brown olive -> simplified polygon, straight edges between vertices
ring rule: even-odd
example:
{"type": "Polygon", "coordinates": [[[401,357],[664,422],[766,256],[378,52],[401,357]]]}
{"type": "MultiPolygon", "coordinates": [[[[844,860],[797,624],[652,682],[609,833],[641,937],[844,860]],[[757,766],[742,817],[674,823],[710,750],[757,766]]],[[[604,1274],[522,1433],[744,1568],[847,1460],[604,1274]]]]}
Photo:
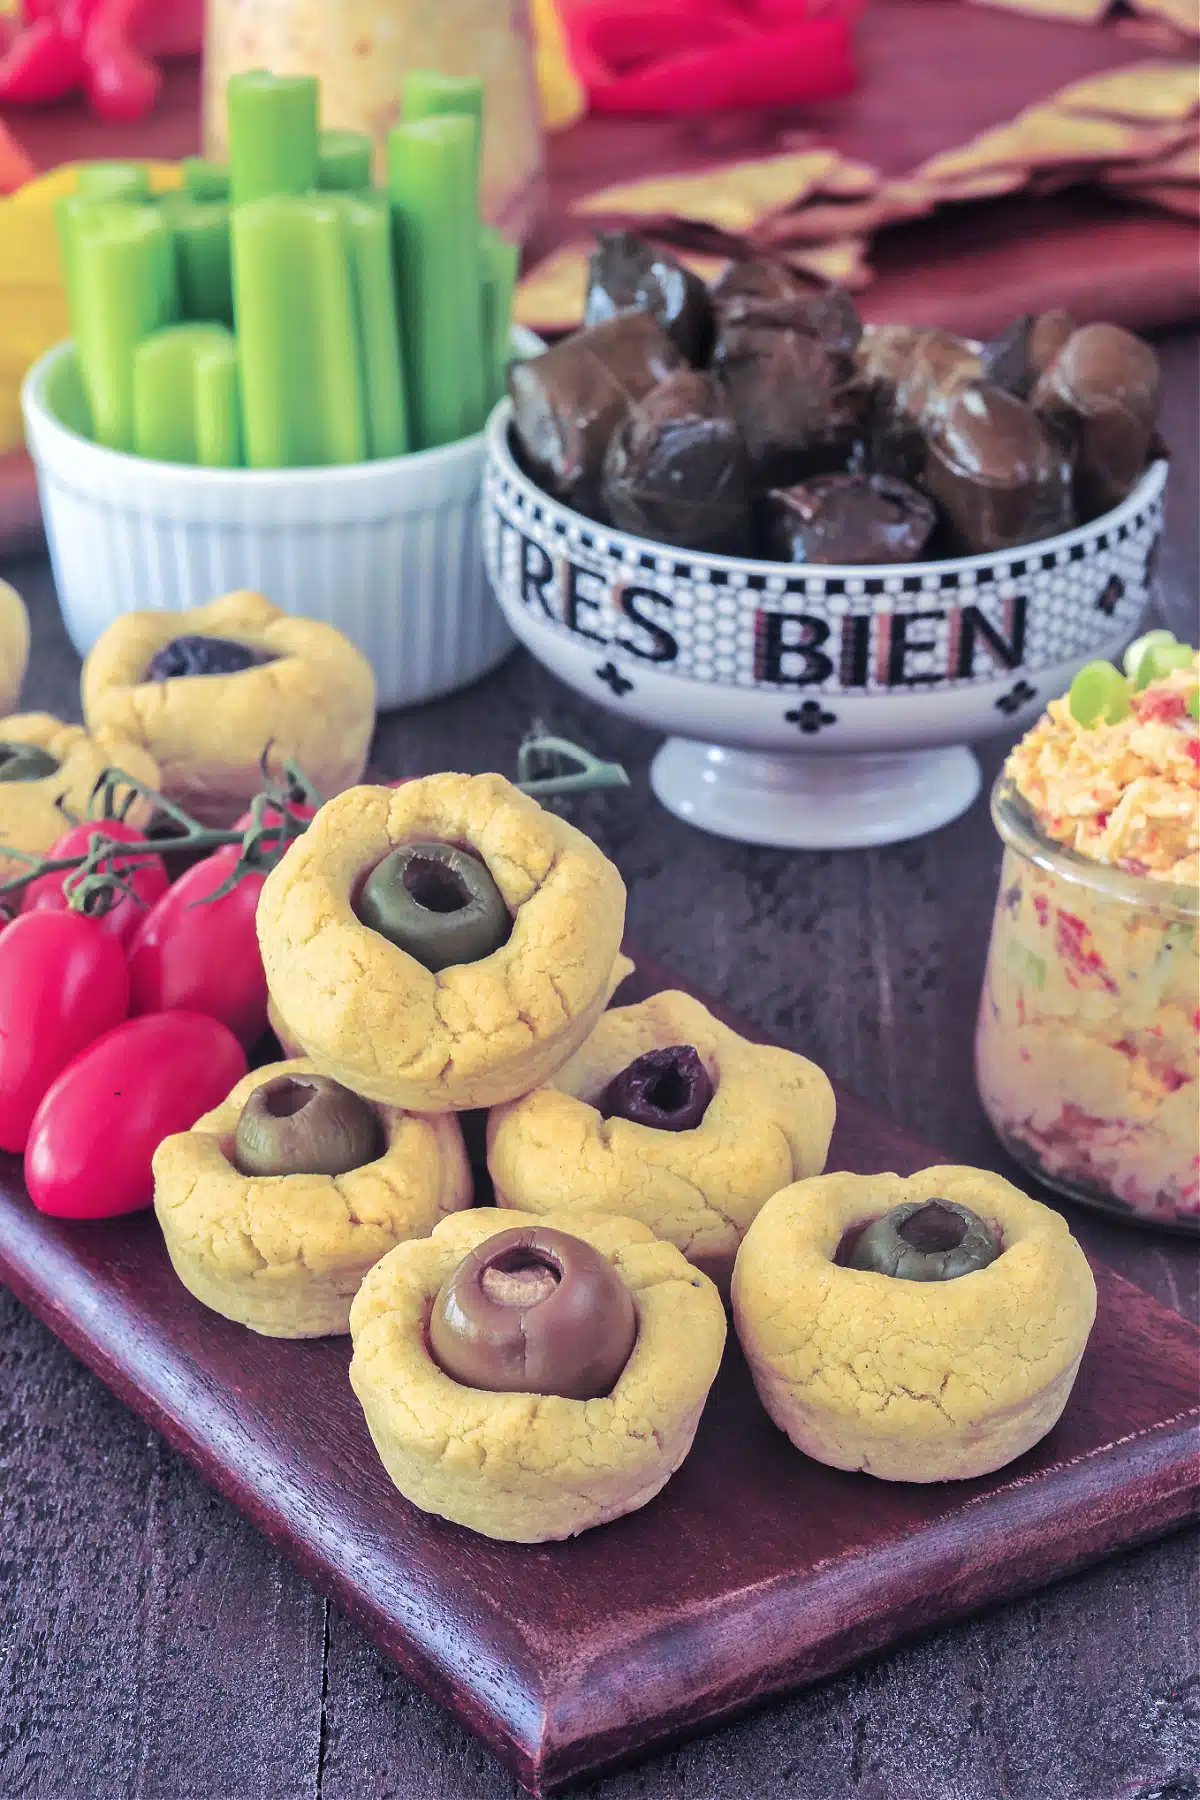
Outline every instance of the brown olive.
{"type": "Polygon", "coordinates": [[[962,338],[937,328],[884,325],[864,335],[856,351],[859,376],[875,392],[884,409],[917,424],[940,409],[961,387],[980,378],[983,369],[979,353],[962,338]]]}
{"type": "Polygon", "coordinates": [[[994,1230],[966,1206],[932,1197],[929,1201],[903,1203],[866,1226],[857,1237],[844,1261],[848,1267],[902,1279],[926,1282],[950,1280],[989,1266],[1000,1253],[1000,1242],[994,1230]]]}
{"type": "Polygon", "coordinates": [[[1149,457],[1159,403],[1161,375],[1155,350],[1133,334],[1114,325],[1096,324],[1080,328],[1067,339],[1041,376],[1033,392],[1033,406],[1063,437],[1074,453],[1076,503],[1083,517],[1092,517],[1118,504],[1136,485],[1149,457]]]}
{"type": "Polygon", "coordinates": [[[587,1242],[550,1227],[515,1227],[497,1233],[468,1254],[444,1282],[435,1300],[428,1329],[432,1356],[443,1372],[464,1386],[496,1392],[525,1392],[584,1400],[609,1394],[627,1363],[637,1336],[637,1317],[631,1293],[612,1264],[587,1242]]]}
{"type": "Polygon", "coordinates": [[[600,231],[589,261],[584,323],[587,328],[630,308],[647,311],[656,319],[691,364],[702,367],[711,349],[713,327],[711,302],[705,284],[667,251],[628,231],[600,231]]]}
{"type": "Polygon", "coordinates": [[[42,780],[54,774],[61,764],[56,759],[40,747],[20,742],[0,742],[0,782],[21,782],[42,780]]]}
{"type": "Polygon", "coordinates": [[[714,1095],[713,1084],[694,1046],[676,1045],[647,1051],[610,1081],[599,1108],[604,1118],[617,1118],[656,1129],[677,1132],[698,1127],[714,1095]]]}
{"type": "Polygon", "coordinates": [[[689,369],[673,372],[620,420],[610,439],[603,467],[602,495],[606,514],[620,529],[678,546],[736,553],[744,548],[750,522],[749,473],[742,437],[726,405],[722,386],[708,373],[689,369]]]}
{"type": "Polygon", "coordinates": [[[155,681],[187,677],[233,674],[276,660],[275,656],[239,642],[200,634],[184,634],[172,640],[156,653],[145,671],[144,680],[155,681]]]}
{"type": "Polygon", "coordinates": [[[482,859],[446,843],[432,842],[405,845],[389,854],[370,872],[355,907],[358,918],[433,973],[451,966],[479,961],[502,946],[511,934],[511,916],[489,871],[482,859]]]}
{"type": "Polygon", "coordinates": [[[377,1160],[384,1148],[383,1130],[374,1108],[334,1079],[314,1074],[281,1074],[256,1087],[245,1102],[235,1130],[233,1162],[242,1174],[255,1177],[301,1174],[338,1176],[377,1160]]]}
{"type": "Polygon", "coordinates": [[[973,554],[1017,546],[1067,530],[1074,521],[1070,463],[1066,452],[1030,406],[996,386],[981,381],[958,390],[926,426],[926,452],[921,486],[942,508],[958,550],[973,554]]]}

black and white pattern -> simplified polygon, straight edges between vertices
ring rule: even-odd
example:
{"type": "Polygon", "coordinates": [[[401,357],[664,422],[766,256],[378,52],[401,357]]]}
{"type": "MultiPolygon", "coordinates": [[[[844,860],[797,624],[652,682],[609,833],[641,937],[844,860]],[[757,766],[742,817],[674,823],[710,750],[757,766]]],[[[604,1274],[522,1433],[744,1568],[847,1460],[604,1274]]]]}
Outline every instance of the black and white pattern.
{"type": "Polygon", "coordinates": [[[643,663],[661,674],[732,688],[816,693],[826,697],[1013,684],[1038,670],[1091,654],[1097,643],[1137,624],[1147,604],[1146,573],[1161,526],[1164,465],[1154,465],[1137,490],[1114,512],[1055,541],[986,558],[860,572],[707,558],[654,547],[583,519],[536,489],[494,438],[484,487],[484,544],[489,573],[508,610],[524,608],[567,640],[595,650],[598,669],[615,656],[623,672],[643,663]]]}

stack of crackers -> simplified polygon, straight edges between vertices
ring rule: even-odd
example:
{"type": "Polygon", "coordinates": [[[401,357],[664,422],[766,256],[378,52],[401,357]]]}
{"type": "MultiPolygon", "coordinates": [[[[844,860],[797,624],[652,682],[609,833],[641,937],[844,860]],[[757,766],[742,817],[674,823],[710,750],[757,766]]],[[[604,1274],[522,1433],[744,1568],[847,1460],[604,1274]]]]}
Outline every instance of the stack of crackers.
{"type": "MultiPolygon", "coordinates": [[[[870,285],[872,237],[887,226],[928,216],[942,206],[1020,193],[1045,194],[1080,185],[1099,186],[1191,219],[1200,219],[1200,82],[1193,62],[1153,60],[1076,81],[1004,124],[931,158],[907,174],[892,178],[833,149],[817,148],[735,162],[688,174],[657,176],[602,189],[576,200],[570,213],[583,229],[627,227],[667,246],[707,280],[729,260],[770,253],[802,272],[857,290],[870,285]]],[[[517,317],[537,330],[566,330],[579,323],[589,242],[582,234],[531,270],[518,289],[517,317]]],[[[1043,0],[1010,0],[1038,11],[1043,0]]]]}

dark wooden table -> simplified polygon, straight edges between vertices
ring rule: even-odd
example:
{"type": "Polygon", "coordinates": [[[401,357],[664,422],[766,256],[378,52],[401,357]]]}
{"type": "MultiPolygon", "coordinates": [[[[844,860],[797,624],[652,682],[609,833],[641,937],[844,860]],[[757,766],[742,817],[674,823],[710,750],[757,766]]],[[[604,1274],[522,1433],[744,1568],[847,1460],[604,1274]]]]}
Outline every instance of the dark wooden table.
{"type": "MultiPolygon", "coordinates": [[[[515,1800],[516,1785],[471,1738],[409,1686],[240,1519],[12,1300],[0,1290],[0,1800],[515,1800]]],[[[627,763],[633,793],[586,801],[577,816],[619,863],[630,890],[629,935],[649,953],[823,1064],[832,1076],[958,1159],[996,1164],[998,1154],[973,1091],[970,1043],[1000,853],[982,802],[954,826],[916,843],[856,854],[796,855],[722,844],[663,814],[647,790],[652,735],[583,705],[521,655],[466,695],[381,723],[375,761],[395,774],[451,767],[511,769],[520,736],[533,719],[627,763]]],[[[589,1800],[1200,1800],[1200,1608],[1196,1534],[1179,1535],[948,1631],[586,1790],[589,1800]]],[[[1161,341],[1168,381],[1165,427],[1176,456],[1161,574],[1163,614],[1181,636],[1196,633],[1199,337],[1183,332],[1161,341]]],[[[25,703],[77,717],[77,661],[62,632],[45,561],[3,567],[32,604],[35,652],[25,703]]],[[[1077,1217],[1089,1246],[1184,1312],[1198,1303],[1195,1247],[1077,1217]]],[[[985,749],[989,779],[1006,746],[985,749]]]]}

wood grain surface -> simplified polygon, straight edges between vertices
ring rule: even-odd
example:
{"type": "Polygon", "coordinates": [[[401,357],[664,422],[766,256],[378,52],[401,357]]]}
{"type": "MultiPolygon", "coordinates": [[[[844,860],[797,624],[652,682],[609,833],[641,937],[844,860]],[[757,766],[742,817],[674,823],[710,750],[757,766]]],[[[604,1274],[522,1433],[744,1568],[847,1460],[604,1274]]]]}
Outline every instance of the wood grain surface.
{"type": "MultiPolygon", "coordinates": [[[[888,1483],[823,1467],[797,1455],[761,1409],[733,1337],[689,1457],[660,1497],[636,1514],[562,1545],[498,1545],[415,1510],[392,1489],[347,1379],[348,1340],[295,1343],[260,1339],[207,1311],[175,1279],[152,1214],[89,1225],[45,1219],[27,1203],[15,1158],[0,1158],[0,1274],[20,1300],[191,1462],[428,1692],[485,1740],[538,1796],[839,1669],[916,1632],[1031,1588],[1200,1517],[1199,1332],[1175,1313],[1098,1263],[1098,1318],[1065,1416],[1042,1444],[994,1477],[926,1487],[888,1483]]],[[[910,1173],[937,1159],[927,1146],[843,1096],[829,1166],[910,1173]]],[[[632,1002],[675,982],[643,965],[620,997],[632,1002]]],[[[485,1168],[476,1167],[476,1199],[490,1200],[485,1168]]]]}

